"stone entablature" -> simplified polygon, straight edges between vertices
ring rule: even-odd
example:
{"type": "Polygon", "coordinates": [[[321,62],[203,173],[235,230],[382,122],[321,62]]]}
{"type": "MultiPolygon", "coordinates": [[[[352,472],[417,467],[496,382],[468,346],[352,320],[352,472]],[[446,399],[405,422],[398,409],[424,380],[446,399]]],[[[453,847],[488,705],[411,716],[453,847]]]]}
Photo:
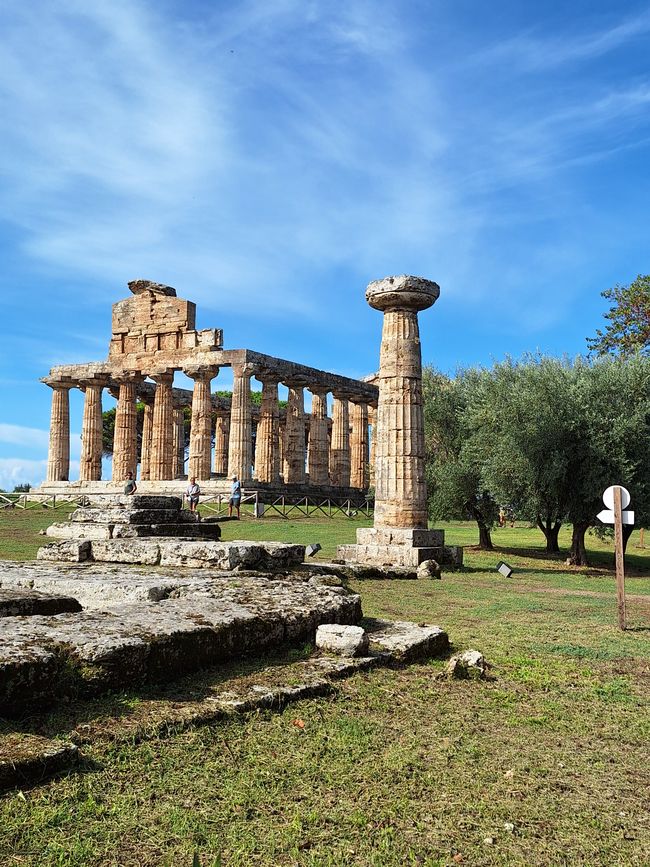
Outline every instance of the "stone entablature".
{"type": "Polygon", "coordinates": [[[140,479],[158,483],[183,477],[183,407],[192,407],[188,474],[207,481],[212,473],[237,475],[243,483],[285,484],[364,489],[370,476],[368,418],[378,399],[378,388],[371,382],[360,381],[246,349],[224,349],[220,329],[195,330],[195,304],[178,298],[173,288],[141,279],[128,284],[134,296],[113,305],[113,332],[107,361],[54,367],[42,381],[53,389],[47,483],[69,480],[69,389],[78,388],[85,392],[80,481],[93,482],[101,479],[101,396],[104,388],[117,398],[112,480],[118,483],[137,470],[139,450],[140,479]],[[221,367],[232,367],[234,375],[232,399],[226,399],[211,392],[221,367]],[[141,446],[138,450],[135,406],[138,400],[146,404],[141,446]],[[252,377],[263,383],[262,407],[254,406],[249,395],[252,377]],[[182,371],[195,382],[193,390],[173,388],[174,373],[182,371]],[[279,411],[278,384],[289,388],[288,406],[279,411]],[[334,396],[334,419],[327,418],[327,393],[334,396]],[[311,412],[305,408],[305,390],[312,396],[311,412]]]}

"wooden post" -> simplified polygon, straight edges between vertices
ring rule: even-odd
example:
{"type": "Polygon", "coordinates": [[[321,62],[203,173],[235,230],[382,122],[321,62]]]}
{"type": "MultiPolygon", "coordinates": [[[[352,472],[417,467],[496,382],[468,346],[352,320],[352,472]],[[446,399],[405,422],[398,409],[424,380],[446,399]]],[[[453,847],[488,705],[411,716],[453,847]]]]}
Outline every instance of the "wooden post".
{"type": "Polygon", "coordinates": [[[616,485],[614,488],[614,524],[615,546],[616,570],[618,621],[619,629],[626,630],[625,594],[624,579],[624,559],[622,513],[621,492],[620,486],[616,485]]]}
{"type": "Polygon", "coordinates": [[[643,549],[645,548],[644,541],[644,529],[642,526],[639,531],[639,536],[640,536],[638,548],[643,549]]]}

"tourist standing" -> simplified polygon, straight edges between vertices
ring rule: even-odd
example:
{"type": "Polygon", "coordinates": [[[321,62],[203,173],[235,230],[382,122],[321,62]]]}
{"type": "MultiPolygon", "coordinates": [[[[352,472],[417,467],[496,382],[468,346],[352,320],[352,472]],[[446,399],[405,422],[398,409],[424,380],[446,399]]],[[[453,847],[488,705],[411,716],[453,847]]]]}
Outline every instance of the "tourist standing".
{"type": "Polygon", "coordinates": [[[132,472],[129,472],[126,481],[124,485],[124,495],[134,495],[137,491],[137,485],[132,472]]]}
{"type": "Polygon", "coordinates": [[[195,477],[192,477],[186,491],[186,495],[188,502],[190,512],[196,515],[198,520],[198,515],[197,508],[201,492],[195,477]]]}
{"type": "Polygon", "coordinates": [[[232,478],[231,492],[229,502],[229,517],[232,517],[233,506],[236,510],[238,519],[240,516],[241,490],[241,483],[235,474],[232,478]]]}

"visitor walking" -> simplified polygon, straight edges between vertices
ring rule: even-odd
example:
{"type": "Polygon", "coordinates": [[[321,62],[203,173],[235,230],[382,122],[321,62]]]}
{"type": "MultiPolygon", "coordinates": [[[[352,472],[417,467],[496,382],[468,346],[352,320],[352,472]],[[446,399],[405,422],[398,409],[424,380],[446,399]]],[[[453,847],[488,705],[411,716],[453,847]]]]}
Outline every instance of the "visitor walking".
{"type": "Polygon", "coordinates": [[[241,488],[241,484],[236,475],[235,474],[232,478],[231,492],[229,502],[229,517],[232,517],[233,506],[236,509],[237,517],[240,518],[241,488]]]}
{"type": "Polygon", "coordinates": [[[126,481],[124,485],[124,495],[134,495],[137,491],[137,485],[132,472],[129,472],[126,481]]]}
{"type": "Polygon", "coordinates": [[[197,508],[201,492],[195,477],[192,477],[186,491],[186,495],[191,513],[196,515],[198,521],[198,515],[197,508]]]}

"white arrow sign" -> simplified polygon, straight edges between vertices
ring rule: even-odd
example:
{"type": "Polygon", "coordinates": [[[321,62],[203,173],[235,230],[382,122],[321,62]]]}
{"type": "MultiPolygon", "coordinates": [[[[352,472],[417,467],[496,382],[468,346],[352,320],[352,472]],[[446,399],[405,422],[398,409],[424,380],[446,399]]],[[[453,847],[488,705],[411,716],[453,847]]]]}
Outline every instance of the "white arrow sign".
{"type": "MultiPolygon", "coordinates": [[[[603,510],[596,516],[600,521],[607,524],[614,524],[615,520],[614,511],[610,510],[603,510]]],[[[621,515],[622,517],[622,523],[625,525],[634,525],[634,511],[622,511],[621,515]]]]}

